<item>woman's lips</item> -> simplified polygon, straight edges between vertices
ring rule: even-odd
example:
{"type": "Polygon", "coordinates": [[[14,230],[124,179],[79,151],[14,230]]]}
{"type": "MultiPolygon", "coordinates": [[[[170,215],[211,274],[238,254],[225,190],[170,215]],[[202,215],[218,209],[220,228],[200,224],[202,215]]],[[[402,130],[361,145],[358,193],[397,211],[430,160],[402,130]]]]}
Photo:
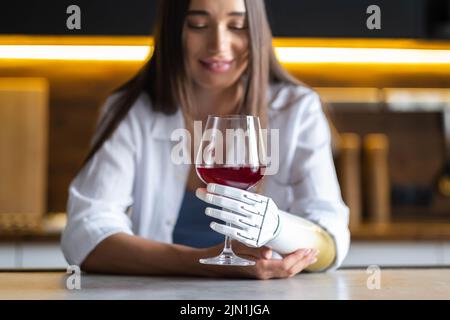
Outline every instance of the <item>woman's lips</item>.
{"type": "Polygon", "coordinates": [[[232,60],[200,60],[200,64],[205,68],[210,71],[216,73],[223,73],[229,71],[233,62],[232,60]]]}

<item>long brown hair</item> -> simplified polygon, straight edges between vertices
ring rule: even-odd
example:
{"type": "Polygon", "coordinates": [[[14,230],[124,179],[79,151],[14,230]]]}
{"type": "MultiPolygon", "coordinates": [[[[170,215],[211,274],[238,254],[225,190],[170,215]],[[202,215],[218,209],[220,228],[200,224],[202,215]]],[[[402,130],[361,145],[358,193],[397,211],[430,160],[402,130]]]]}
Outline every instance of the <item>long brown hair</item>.
{"type": "MultiPolygon", "coordinates": [[[[142,92],[147,93],[151,101],[151,108],[155,111],[170,115],[176,112],[179,105],[188,115],[193,113],[190,94],[190,79],[186,72],[182,39],[183,27],[190,4],[190,0],[159,0],[156,25],[154,36],[154,48],[153,55],[136,76],[114,91],[114,93],[120,92],[119,97],[110,107],[108,113],[104,115],[98,126],[96,138],[87,156],[83,162],[82,167],[88,162],[114,132],[142,92]]],[[[244,0],[246,6],[250,44],[249,64],[245,75],[247,80],[239,113],[259,116],[264,127],[267,120],[267,92],[269,83],[284,82],[297,85],[301,83],[290,75],[280,64],[276,58],[272,44],[272,33],[269,25],[264,0],[244,0]]]]}

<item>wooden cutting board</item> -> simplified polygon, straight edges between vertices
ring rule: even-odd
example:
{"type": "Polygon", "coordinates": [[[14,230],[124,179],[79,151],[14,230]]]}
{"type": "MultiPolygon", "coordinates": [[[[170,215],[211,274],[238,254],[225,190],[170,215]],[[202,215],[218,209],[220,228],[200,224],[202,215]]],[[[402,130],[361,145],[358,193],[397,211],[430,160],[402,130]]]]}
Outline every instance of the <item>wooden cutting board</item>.
{"type": "Polygon", "coordinates": [[[31,228],[38,226],[39,222],[46,210],[47,168],[48,122],[48,83],[46,79],[38,78],[0,78],[0,231],[4,230],[31,228]]]}

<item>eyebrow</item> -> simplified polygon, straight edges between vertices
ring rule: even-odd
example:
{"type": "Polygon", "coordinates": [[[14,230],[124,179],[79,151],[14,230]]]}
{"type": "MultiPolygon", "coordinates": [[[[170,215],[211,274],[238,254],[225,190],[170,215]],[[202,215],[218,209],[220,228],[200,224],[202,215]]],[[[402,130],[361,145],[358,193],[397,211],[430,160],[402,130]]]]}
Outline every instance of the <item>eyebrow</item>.
{"type": "MultiPolygon", "coordinates": [[[[206,16],[210,16],[210,13],[206,11],[202,10],[191,10],[189,11],[188,11],[187,15],[197,15],[206,16]]],[[[228,13],[228,16],[241,16],[245,17],[246,16],[246,12],[233,11],[233,12],[228,13]]]]}

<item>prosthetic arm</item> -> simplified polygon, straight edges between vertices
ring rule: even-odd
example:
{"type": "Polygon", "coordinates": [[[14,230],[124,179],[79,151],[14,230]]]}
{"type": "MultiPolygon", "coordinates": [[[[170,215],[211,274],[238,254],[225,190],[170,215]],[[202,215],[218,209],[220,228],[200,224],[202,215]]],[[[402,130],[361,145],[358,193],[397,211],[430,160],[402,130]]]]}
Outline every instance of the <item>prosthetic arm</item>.
{"type": "Polygon", "coordinates": [[[211,208],[207,208],[205,212],[208,216],[216,218],[232,225],[230,226],[213,222],[210,227],[215,231],[239,241],[251,247],[258,247],[267,246],[280,254],[287,254],[302,248],[313,248],[319,250],[318,261],[306,269],[310,271],[321,271],[327,269],[335,261],[336,251],[334,241],[328,233],[313,222],[280,210],[278,208],[272,199],[258,194],[234,188],[216,184],[208,184],[206,189],[198,189],[196,193],[197,197],[206,202],[223,208],[228,211],[211,208]]]}

